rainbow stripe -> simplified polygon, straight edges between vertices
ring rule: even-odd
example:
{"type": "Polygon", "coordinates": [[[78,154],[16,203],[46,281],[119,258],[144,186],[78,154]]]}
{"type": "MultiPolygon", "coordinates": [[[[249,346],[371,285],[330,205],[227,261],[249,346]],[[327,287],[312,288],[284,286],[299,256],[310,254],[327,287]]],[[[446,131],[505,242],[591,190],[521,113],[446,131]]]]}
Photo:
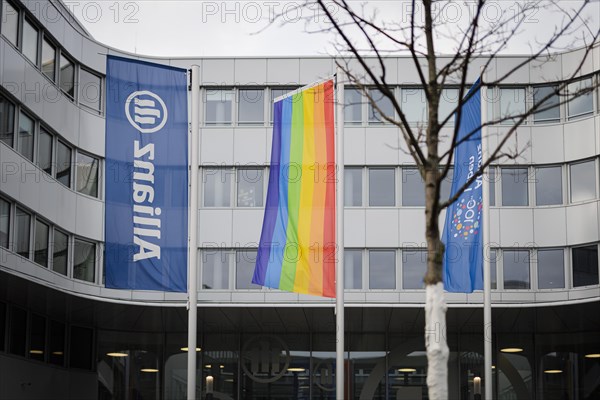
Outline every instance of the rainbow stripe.
{"type": "Polygon", "coordinates": [[[332,79],[318,85],[308,88],[274,103],[274,122],[269,184],[264,218],[256,265],[252,282],[267,287],[293,292],[329,297],[335,297],[335,234],[336,212],[334,126],[334,85],[332,79]]]}

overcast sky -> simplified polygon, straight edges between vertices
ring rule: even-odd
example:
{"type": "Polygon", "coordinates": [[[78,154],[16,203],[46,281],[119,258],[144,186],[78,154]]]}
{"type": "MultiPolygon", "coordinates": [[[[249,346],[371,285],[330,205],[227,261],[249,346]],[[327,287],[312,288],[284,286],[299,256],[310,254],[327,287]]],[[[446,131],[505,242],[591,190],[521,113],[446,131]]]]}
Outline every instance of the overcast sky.
{"type": "MultiPolygon", "coordinates": [[[[124,1],[104,0],[89,0],[79,1],[63,0],[96,39],[104,44],[137,54],[162,56],[266,56],[323,55],[335,53],[333,35],[321,33],[306,33],[324,22],[324,16],[311,9],[305,9],[299,12],[296,7],[301,1],[244,0],[240,1],[159,0],[124,1]],[[275,22],[271,22],[276,15],[284,15],[275,22]],[[307,17],[311,22],[309,27],[306,23],[307,17]]],[[[563,23],[563,19],[555,13],[547,13],[540,8],[529,13],[522,29],[523,40],[517,40],[507,49],[508,53],[530,53],[530,45],[563,23]]],[[[405,0],[379,0],[366,3],[351,1],[354,7],[365,7],[365,12],[370,14],[376,11],[378,19],[393,23],[405,22],[411,1],[405,0]]],[[[468,20],[469,10],[474,1],[441,3],[437,14],[448,22],[449,37],[453,28],[468,20]]],[[[495,17],[503,10],[509,13],[517,12],[522,3],[510,0],[488,1],[483,17],[485,21],[493,22],[495,17]]],[[[600,0],[594,0],[586,15],[596,31],[600,22],[600,0]]],[[[452,53],[452,42],[441,39],[437,50],[442,53],[452,53]]],[[[560,0],[561,6],[567,9],[577,7],[581,0],[560,0]]]]}

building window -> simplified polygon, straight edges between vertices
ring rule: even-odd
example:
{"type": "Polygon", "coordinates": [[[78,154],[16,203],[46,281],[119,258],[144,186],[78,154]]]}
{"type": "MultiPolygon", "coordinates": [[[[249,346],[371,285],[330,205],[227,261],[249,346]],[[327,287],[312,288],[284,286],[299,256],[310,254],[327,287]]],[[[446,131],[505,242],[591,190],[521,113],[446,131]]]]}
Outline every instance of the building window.
{"type": "Polygon", "coordinates": [[[536,205],[540,206],[547,205],[558,205],[563,203],[562,196],[563,191],[562,188],[562,166],[553,166],[551,167],[542,167],[536,168],[535,174],[536,205]]]}
{"type": "Polygon", "coordinates": [[[360,90],[355,88],[345,88],[344,93],[344,100],[345,104],[344,113],[344,124],[362,124],[362,94],[360,90]]]}
{"type": "Polygon", "coordinates": [[[0,95],[0,140],[6,144],[10,147],[14,146],[13,145],[14,129],[14,124],[15,108],[13,104],[0,95]]]}
{"type": "Polygon", "coordinates": [[[395,206],[395,169],[391,168],[385,169],[369,169],[369,206],[395,206]]]}
{"type": "Polygon", "coordinates": [[[9,333],[9,347],[10,353],[24,357],[26,352],[27,332],[27,311],[14,307],[12,307],[10,312],[9,333]]]}
{"type": "Polygon", "coordinates": [[[496,192],[496,183],[497,179],[496,172],[496,168],[492,166],[488,167],[489,189],[489,205],[491,206],[495,206],[496,192]]]}
{"type": "Polygon", "coordinates": [[[238,124],[258,124],[262,125],[264,122],[264,89],[239,89],[238,112],[238,124]]]}
{"type": "Polygon", "coordinates": [[[71,179],[71,149],[61,141],[57,141],[56,160],[56,173],[55,177],[57,181],[61,183],[67,187],[70,187],[71,179]]]}
{"type": "Polygon", "coordinates": [[[344,173],[344,186],[345,206],[350,207],[358,207],[362,206],[362,168],[345,168],[344,173]]]}
{"type": "Polygon", "coordinates": [[[2,12],[2,19],[1,23],[2,29],[2,33],[10,43],[16,47],[18,46],[19,18],[19,13],[17,9],[12,4],[5,0],[1,2],[3,7],[2,12]]]}
{"type": "Polygon", "coordinates": [[[427,252],[423,250],[407,249],[402,251],[402,285],[403,289],[420,289],[424,288],[424,278],[427,268],[427,252]]]}
{"type": "Polygon", "coordinates": [[[79,85],[79,103],[98,111],[101,111],[102,89],[102,78],[93,73],[92,73],[85,69],[80,68],[79,85]]]}
{"type": "Polygon", "coordinates": [[[502,120],[501,124],[509,124],[511,125],[517,122],[526,111],[526,101],[525,88],[499,88],[500,102],[499,104],[500,108],[497,120],[502,120]]]}
{"type": "Polygon", "coordinates": [[[34,254],[34,261],[38,264],[48,268],[48,254],[49,232],[49,226],[41,221],[36,219],[35,229],[34,254]]]}
{"type": "Polygon", "coordinates": [[[22,112],[21,111],[19,118],[19,126],[18,147],[18,151],[26,158],[31,161],[33,161],[34,138],[34,134],[35,124],[34,120],[22,112]]]}
{"type": "Polygon", "coordinates": [[[74,244],[73,276],[73,278],[89,282],[94,282],[96,259],[96,244],[77,239],[75,239],[74,244]]]}
{"type": "Polygon", "coordinates": [[[530,289],[530,265],[529,261],[530,257],[528,250],[503,250],[503,263],[504,285],[504,289],[530,289]]]}
{"type": "Polygon", "coordinates": [[[41,128],[38,143],[38,151],[37,164],[45,173],[52,174],[52,164],[53,142],[53,136],[49,133],[43,128],[41,128]]]}
{"type": "MultiPolygon", "coordinates": [[[[459,91],[460,90],[451,88],[449,89],[443,89],[441,93],[440,100],[438,115],[438,119],[441,124],[447,117],[450,117],[448,121],[450,124],[454,123],[455,116],[454,113],[456,106],[457,108],[459,91]]],[[[463,116],[460,118],[464,118],[464,114],[463,116]]]]}
{"type": "Polygon", "coordinates": [[[44,361],[46,352],[46,319],[43,317],[38,315],[32,314],[30,322],[29,339],[29,346],[28,357],[32,359],[40,361],[44,361]]]}
{"type": "Polygon", "coordinates": [[[74,83],[75,75],[75,64],[67,57],[63,53],[60,56],[60,73],[59,77],[60,87],[69,97],[74,98],[74,94],[75,82],[74,83]]]}
{"type": "Polygon", "coordinates": [[[230,197],[231,191],[231,185],[233,169],[227,168],[228,169],[219,168],[217,169],[205,169],[203,175],[203,179],[204,207],[230,207],[231,205],[230,197]]]}
{"type": "Polygon", "coordinates": [[[257,254],[257,250],[248,250],[244,251],[236,251],[236,289],[261,289],[261,286],[252,283],[253,276],[256,262],[257,254]]]}
{"type": "Polygon", "coordinates": [[[10,221],[10,203],[0,198],[0,247],[8,248],[9,243],[10,221]]]}
{"type": "Polygon", "coordinates": [[[23,35],[22,52],[33,64],[38,65],[38,46],[39,30],[33,26],[31,22],[26,18],[24,22],[23,31],[23,35]]]}
{"type": "Polygon", "coordinates": [[[567,87],[568,94],[571,99],[567,105],[569,119],[588,114],[593,113],[593,89],[592,78],[587,79],[584,79],[571,83],[567,87]]]}
{"type": "Polygon", "coordinates": [[[401,93],[401,108],[406,118],[409,123],[424,123],[428,121],[427,101],[424,89],[415,88],[402,88],[401,93]]]}
{"type": "Polygon", "coordinates": [[[387,251],[385,250],[373,250],[369,252],[369,289],[396,289],[396,253],[392,250],[387,251]]]}
{"type": "Polygon", "coordinates": [[[596,197],[596,165],[595,160],[585,161],[585,162],[570,164],[570,198],[571,202],[583,201],[593,199],[596,197]]]}
{"type": "Polygon", "coordinates": [[[80,193],[95,197],[98,197],[98,178],[99,160],[95,158],[82,153],[78,152],[77,157],[76,173],[77,181],[76,190],[80,193]]]}
{"type": "Polygon", "coordinates": [[[502,206],[528,206],[528,172],[527,168],[501,168],[502,192],[502,206]]]}
{"type": "Polygon", "coordinates": [[[30,257],[30,224],[31,218],[30,214],[21,209],[17,206],[16,213],[16,220],[15,249],[18,254],[23,257],[28,258],[30,257]]]}
{"type": "MultiPolygon", "coordinates": [[[[369,123],[382,123],[387,122],[384,117],[394,118],[394,110],[392,102],[388,97],[384,96],[382,92],[377,89],[370,89],[369,92],[370,99],[369,104],[369,123]],[[376,105],[379,111],[374,107],[374,103],[376,105]],[[384,114],[382,116],[380,113],[380,111],[384,114]]],[[[393,93],[394,89],[392,88],[387,88],[393,93]]]]}
{"type": "Polygon", "coordinates": [[[205,121],[207,125],[231,125],[232,119],[232,108],[233,90],[226,90],[208,89],[206,92],[205,121]]]}
{"type": "Polygon", "coordinates": [[[564,253],[563,249],[545,249],[537,251],[537,258],[538,288],[540,289],[565,288],[564,273],[564,253]]]}
{"type": "Polygon", "coordinates": [[[595,285],[599,284],[598,267],[598,249],[597,245],[593,245],[589,246],[579,247],[572,249],[573,286],[576,287],[595,285]]]}
{"type": "Polygon", "coordinates": [[[425,204],[424,182],[418,169],[416,168],[402,168],[402,206],[424,206],[425,204]]]}
{"type": "Polygon", "coordinates": [[[53,245],[53,271],[61,274],[67,276],[69,239],[68,235],[56,229],[54,230],[53,245]]]}
{"type": "Polygon", "coordinates": [[[202,262],[203,266],[202,271],[202,289],[229,289],[229,269],[231,252],[212,250],[205,250],[203,253],[202,262]]]}
{"type": "Polygon", "coordinates": [[[533,88],[533,95],[534,107],[538,107],[536,112],[534,114],[534,123],[543,123],[556,122],[560,121],[560,106],[559,108],[560,101],[556,86],[540,86],[533,88]]]}
{"type": "Polygon", "coordinates": [[[44,38],[42,42],[42,54],[41,67],[42,73],[48,77],[51,81],[55,81],[56,75],[56,48],[53,44],[49,42],[47,38],[44,38]]]}
{"type": "Polygon", "coordinates": [[[344,285],[345,289],[362,289],[362,250],[344,250],[344,285]]]}
{"type": "Polygon", "coordinates": [[[263,197],[264,187],[263,183],[264,169],[239,169],[237,172],[237,207],[263,207],[263,197]]]}
{"type": "Polygon", "coordinates": [[[49,338],[49,362],[52,364],[62,366],[64,365],[65,341],[65,324],[55,321],[50,321],[49,338]]]}

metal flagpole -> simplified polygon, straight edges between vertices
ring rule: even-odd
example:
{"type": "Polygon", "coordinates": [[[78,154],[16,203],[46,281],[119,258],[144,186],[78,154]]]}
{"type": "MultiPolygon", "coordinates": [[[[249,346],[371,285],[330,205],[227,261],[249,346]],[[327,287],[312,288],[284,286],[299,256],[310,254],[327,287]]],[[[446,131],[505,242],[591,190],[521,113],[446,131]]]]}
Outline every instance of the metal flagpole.
{"type": "Polygon", "coordinates": [[[335,98],[336,104],[335,126],[336,132],[336,160],[337,166],[336,173],[337,183],[336,226],[337,238],[336,242],[337,248],[336,281],[336,389],[336,400],[343,400],[345,391],[344,388],[344,334],[345,330],[344,325],[344,178],[344,138],[343,134],[344,114],[344,97],[342,81],[342,71],[338,66],[336,77],[336,94],[335,98]]]}
{"type": "Polygon", "coordinates": [[[191,137],[190,144],[191,148],[190,157],[190,206],[189,239],[188,284],[188,348],[187,385],[187,400],[196,400],[197,336],[197,261],[198,195],[198,169],[199,133],[200,87],[199,82],[200,70],[199,66],[193,65],[191,71],[191,116],[190,133],[191,137]]]}
{"type": "MultiPolygon", "coordinates": [[[[484,263],[483,267],[484,299],[484,325],[483,329],[484,341],[484,374],[485,400],[492,400],[492,321],[491,298],[491,282],[490,259],[491,253],[489,247],[490,240],[489,185],[489,168],[486,168],[483,175],[482,195],[483,207],[483,241],[484,263]]],[[[482,123],[487,122],[487,105],[488,97],[487,88],[484,84],[485,70],[483,66],[481,68],[481,84],[480,88],[481,108],[481,119],[482,123]]],[[[483,126],[481,130],[483,161],[488,160],[489,155],[488,146],[488,142],[487,127],[483,126]]]]}

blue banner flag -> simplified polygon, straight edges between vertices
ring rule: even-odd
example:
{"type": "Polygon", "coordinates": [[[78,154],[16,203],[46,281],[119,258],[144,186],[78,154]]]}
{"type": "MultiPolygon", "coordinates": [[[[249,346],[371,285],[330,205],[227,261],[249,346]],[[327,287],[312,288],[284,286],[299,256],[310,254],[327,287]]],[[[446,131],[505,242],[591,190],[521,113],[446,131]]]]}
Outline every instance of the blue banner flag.
{"type": "MultiPolygon", "coordinates": [[[[445,250],[443,262],[443,281],[445,290],[452,292],[470,293],[476,290],[483,289],[483,265],[482,202],[482,191],[483,177],[478,177],[447,210],[446,219],[442,239],[445,245],[445,250]]],[[[472,96],[463,104],[457,142],[463,141],[455,148],[454,159],[454,172],[451,193],[451,197],[478,171],[482,164],[481,115],[480,81],[479,78],[471,88],[467,96],[472,96]]]]}
{"type": "Polygon", "coordinates": [[[105,256],[106,288],[187,292],[188,217],[188,138],[187,75],[183,69],[112,56],[108,56],[107,63],[106,125],[105,256]]]}

